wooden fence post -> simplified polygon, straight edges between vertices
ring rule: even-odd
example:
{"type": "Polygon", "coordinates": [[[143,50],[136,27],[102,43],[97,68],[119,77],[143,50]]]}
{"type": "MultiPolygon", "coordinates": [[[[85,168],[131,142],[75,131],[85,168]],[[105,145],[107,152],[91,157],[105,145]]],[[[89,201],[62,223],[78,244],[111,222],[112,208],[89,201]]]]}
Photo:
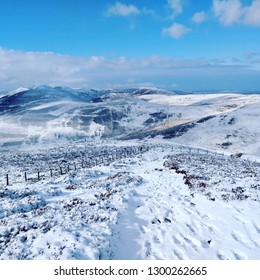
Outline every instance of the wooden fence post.
{"type": "Polygon", "coordinates": [[[9,176],[10,175],[6,174],[6,185],[9,186],[9,176]]]}
{"type": "Polygon", "coordinates": [[[50,169],[50,176],[52,177],[53,176],[52,169],[50,169]]]}
{"type": "Polygon", "coordinates": [[[37,171],[37,175],[39,181],[40,179],[40,171],[37,171]]]}
{"type": "Polygon", "coordinates": [[[27,173],[25,172],[24,174],[25,182],[27,182],[27,173]]]}

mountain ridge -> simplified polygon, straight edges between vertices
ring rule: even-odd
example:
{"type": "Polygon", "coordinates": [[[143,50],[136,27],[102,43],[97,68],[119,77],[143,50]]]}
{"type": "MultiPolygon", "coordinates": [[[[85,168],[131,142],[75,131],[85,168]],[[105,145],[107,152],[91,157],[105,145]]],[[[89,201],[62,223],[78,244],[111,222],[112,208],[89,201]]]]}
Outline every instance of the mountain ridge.
{"type": "Polygon", "coordinates": [[[21,88],[0,96],[0,144],[5,145],[9,143],[29,144],[67,141],[95,139],[135,139],[160,138],[169,139],[173,141],[186,143],[235,152],[238,149],[248,150],[248,152],[260,154],[259,147],[255,144],[260,138],[258,126],[260,95],[231,93],[191,94],[180,94],[155,88],[148,88],[112,89],[104,90],[90,89],[86,90],[57,87],[41,86],[36,88],[26,89],[21,88]],[[246,149],[241,146],[247,142],[246,149]],[[208,135],[215,136],[210,140],[208,135]],[[249,134],[250,141],[246,138],[249,134]]]}

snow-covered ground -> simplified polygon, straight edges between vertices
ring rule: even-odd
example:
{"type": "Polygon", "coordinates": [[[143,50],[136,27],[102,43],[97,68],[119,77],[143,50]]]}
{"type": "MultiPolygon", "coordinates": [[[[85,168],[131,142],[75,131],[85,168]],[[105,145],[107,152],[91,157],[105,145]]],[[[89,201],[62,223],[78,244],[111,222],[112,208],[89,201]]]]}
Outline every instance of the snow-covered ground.
{"type": "Polygon", "coordinates": [[[223,111],[226,106],[226,110],[231,109],[232,111],[232,107],[228,107],[228,105],[235,104],[237,105],[233,109],[239,106],[238,103],[242,106],[260,101],[260,96],[257,94],[249,95],[230,93],[225,93],[203,94],[196,94],[174,95],[167,95],[166,99],[164,94],[147,94],[149,95],[144,94],[139,96],[140,99],[143,99],[153,103],[159,104],[176,105],[185,106],[190,105],[194,105],[199,103],[202,105],[210,105],[214,104],[217,111],[223,111]],[[223,99],[228,102],[223,105],[223,99]]]}
{"type": "Polygon", "coordinates": [[[237,155],[231,156],[174,144],[170,141],[167,145],[163,139],[149,142],[133,141],[103,143],[87,146],[80,144],[46,150],[29,149],[25,147],[23,151],[3,153],[0,163],[0,259],[260,259],[260,183],[260,170],[259,163],[246,160],[237,155]],[[52,178],[48,171],[56,166],[62,166],[63,176],[59,174],[59,169],[53,171],[52,178]],[[6,172],[9,173],[10,185],[6,186],[6,172]],[[27,183],[24,179],[25,169],[27,173],[27,183]],[[40,181],[37,177],[37,170],[40,170],[40,181]]]}
{"type": "Polygon", "coordinates": [[[144,99],[153,104],[167,105],[169,113],[174,112],[182,117],[178,118],[172,118],[152,128],[153,131],[160,131],[181,125],[190,124],[190,128],[180,133],[174,133],[174,141],[183,144],[191,145],[209,149],[227,151],[233,153],[241,152],[250,155],[260,156],[260,125],[259,121],[260,115],[260,94],[248,94],[250,95],[227,93],[220,93],[218,94],[199,94],[177,95],[168,96],[159,94],[143,95],[138,97],[144,99]]]}
{"type": "Polygon", "coordinates": [[[236,259],[260,259],[260,128],[259,123],[260,95],[227,93],[211,94],[190,94],[182,95],[150,88],[100,91],[43,87],[29,89],[19,89],[0,96],[0,259],[236,259]]]}
{"type": "Polygon", "coordinates": [[[109,91],[79,90],[64,88],[39,87],[30,89],[19,89],[0,96],[0,149],[7,150],[12,146],[18,146],[24,143],[48,143],[58,142],[62,139],[73,140],[97,137],[111,139],[142,139],[155,137],[171,139],[176,142],[214,150],[221,150],[233,153],[241,152],[253,156],[260,156],[260,131],[259,126],[260,94],[217,93],[211,94],[186,94],[182,95],[150,88],[133,89],[118,91],[109,91]]]}

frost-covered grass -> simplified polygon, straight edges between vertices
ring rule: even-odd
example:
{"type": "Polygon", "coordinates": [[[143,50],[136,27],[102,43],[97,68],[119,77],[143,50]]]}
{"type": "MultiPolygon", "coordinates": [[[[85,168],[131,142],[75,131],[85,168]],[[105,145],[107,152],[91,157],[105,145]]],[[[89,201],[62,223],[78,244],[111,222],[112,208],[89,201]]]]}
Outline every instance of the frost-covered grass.
{"type": "Polygon", "coordinates": [[[184,174],[184,182],[189,188],[192,194],[199,191],[213,201],[217,198],[222,199],[227,201],[232,200],[244,200],[249,199],[255,201],[260,202],[260,165],[259,163],[241,159],[236,155],[227,156],[215,153],[215,155],[204,151],[194,151],[190,149],[190,151],[187,150],[182,152],[167,156],[167,160],[165,162],[165,166],[176,171],[174,172],[179,173],[184,174]]]}
{"type": "Polygon", "coordinates": [[[260,244],[259,240],[260,228],[259,218],[260,214],[259,205],[260,195],[258,164],[238,157],[217,154],[176,145],[165,145],[163,141],[157,140],[156,144],[149,145],[149,151],[139,149],[143,142],[134,143],[114,142],[106,145],[86,146],[81,144],[45,150],[28,149],[20,152],[3,153],[0,162],[0,259],[260,259],[260,244]],[[49,172],[49,166],[62,166],[64,171],[69,163],[76,163],[76,170],[72,167],[61,175],[57,169],[51,178],[49,172]],[[6,186],[5,175],[7,171],[13,174],[21,174],[16,178],[10,177],[10,185],[6,186]],[[23,176],[24,169],[28,171],[29,180],[25,182],[23,176]],[[42,176],[38,182],[36,175],[37,170],[41,171],[42,176]]]}

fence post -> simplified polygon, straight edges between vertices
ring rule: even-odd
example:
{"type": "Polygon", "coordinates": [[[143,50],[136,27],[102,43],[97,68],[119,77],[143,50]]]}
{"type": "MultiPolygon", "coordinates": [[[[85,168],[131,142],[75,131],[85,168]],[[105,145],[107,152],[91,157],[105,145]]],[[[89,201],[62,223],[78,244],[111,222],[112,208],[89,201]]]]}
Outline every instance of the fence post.
{"type": "Polygon", "coordinates": [[[40,179],[40,171],[37,171],[38,182],[40,179]]]}
{"type": "Polygon", "coordinates": [[[53,176],[52,169],[50,169],[50,176],[52,177],[53,176]]]}
{"type": "Polygon", "coordinates": [[[6,174],[6,185],[9,186],[9,176],[10,175],[6,174]]]}
{"type": "Polygon", "coordinates": [[[27,182],[27,173],[25,172],[24,174],[25,182],[27,182]]]}
{"type": "Polygon", "coordinates": [[[60,165],[60,174],[63,175],[62,167],[60,165]]]}
{"type": "Polygon", "coordinates": [[[76,172],[77,169],[75,161],[74,164],[74,169],[76,172]]]}

